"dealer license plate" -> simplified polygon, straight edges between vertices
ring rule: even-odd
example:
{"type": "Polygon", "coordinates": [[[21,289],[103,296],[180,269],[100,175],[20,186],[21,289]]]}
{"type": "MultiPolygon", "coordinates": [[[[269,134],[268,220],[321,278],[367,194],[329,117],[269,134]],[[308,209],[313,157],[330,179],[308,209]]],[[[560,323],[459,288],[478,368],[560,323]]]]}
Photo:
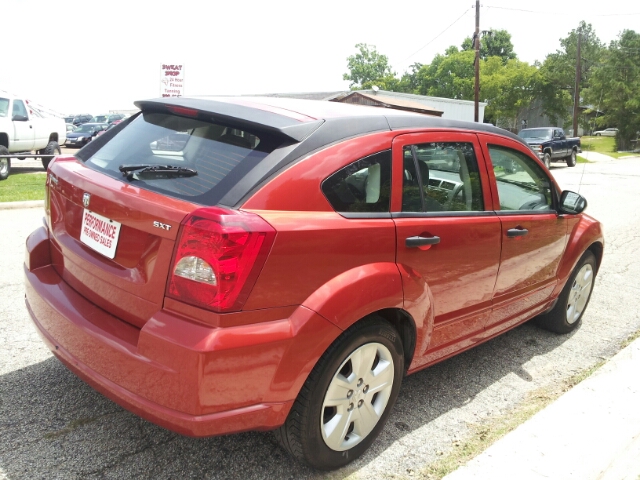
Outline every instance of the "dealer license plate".
{"type": "Polygon", "coordinates": [[[111,259],[115,258],[116,249],[120,233],[121,223],[115,221],[85,209],[83,214],[80,241],[94,250],[111,259]]]}

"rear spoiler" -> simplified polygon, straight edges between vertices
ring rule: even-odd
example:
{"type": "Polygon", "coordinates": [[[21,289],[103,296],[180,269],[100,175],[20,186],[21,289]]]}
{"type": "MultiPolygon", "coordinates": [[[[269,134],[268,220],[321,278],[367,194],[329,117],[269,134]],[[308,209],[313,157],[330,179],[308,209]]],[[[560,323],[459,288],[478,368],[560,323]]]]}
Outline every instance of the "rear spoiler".
{"type": "Polygon", "coordinates": [[[172,97],[138,101],[134,102],[135,106],[144,112],[157,112],[170,113],[182,116],[193,117],[205,121],[220,123],[241,129],[262,131],[283,137],[288,142],[297,143],[301,142],[323,124],[324,120],[315,120],[303,122],[287,116],[256,108],[208,99],[198,99],[179,97],[172,97]]]}

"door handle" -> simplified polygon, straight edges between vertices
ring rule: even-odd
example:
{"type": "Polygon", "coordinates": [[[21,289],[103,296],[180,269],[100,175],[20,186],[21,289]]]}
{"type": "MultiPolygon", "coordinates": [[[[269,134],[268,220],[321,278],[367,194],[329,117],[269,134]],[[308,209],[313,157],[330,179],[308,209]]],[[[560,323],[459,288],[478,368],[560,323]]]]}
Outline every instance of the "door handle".
{"type": "Polygon", "coordinates": [[[416,236],[411,237],[407,237],[405,241],[406,247],[411,248],[415,247],[419,247],[429,245],[434,245],[440,243],[440,237],[436,236],[428,237],[416,236]]]}
{"type": "Polygon", "coordinates": [[[528,230],[526,229],[513,228],[508,230],[507,231],[507,237],[513,238],[514,237],[519,237],[528,234],[528,230]]]}

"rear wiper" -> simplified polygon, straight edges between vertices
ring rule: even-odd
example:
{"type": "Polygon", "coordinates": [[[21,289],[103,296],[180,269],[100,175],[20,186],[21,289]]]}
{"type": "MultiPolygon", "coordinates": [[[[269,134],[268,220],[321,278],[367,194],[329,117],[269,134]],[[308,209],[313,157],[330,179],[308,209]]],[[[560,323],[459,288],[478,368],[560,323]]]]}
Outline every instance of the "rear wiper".
{"type": "Polygon", "coordinates": [[[158,165],[142,164],[140,165],[122,165],[118,168],[128,180],[144,178],[163,178],[186,177],[194,176],[198,174],[196,170],[179,166],[171,165],[158,165]]]}

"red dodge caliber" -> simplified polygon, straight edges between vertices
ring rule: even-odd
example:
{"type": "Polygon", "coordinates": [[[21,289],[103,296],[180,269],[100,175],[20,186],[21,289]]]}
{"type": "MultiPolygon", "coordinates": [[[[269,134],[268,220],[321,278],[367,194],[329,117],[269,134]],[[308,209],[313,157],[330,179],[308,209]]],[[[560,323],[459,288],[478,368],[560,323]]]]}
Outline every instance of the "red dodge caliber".
{"type": "Polygon", "coordinates": [[[331,469],[344,465],[364,452],[382,429],[396,399],[403,377],[487,340],[530,319],[551,330],[565,334],[580,325],[602,257],[604,243],[600,223],[585,214],[586,200],[574,192],[560,190],[548,170],[518,137],[495,127],[384,109],[325,102],[246,97],[161,99],[137,102],[140,112],[107,132],[72,156],[59,156],[49,165],[44,223],[26,241],[26,304],[35,326],[55,356],[80,377],[120,405],[161,426],[186,435],[205,436],[273,429],[284,449],[315,468],[331,469]]]}

